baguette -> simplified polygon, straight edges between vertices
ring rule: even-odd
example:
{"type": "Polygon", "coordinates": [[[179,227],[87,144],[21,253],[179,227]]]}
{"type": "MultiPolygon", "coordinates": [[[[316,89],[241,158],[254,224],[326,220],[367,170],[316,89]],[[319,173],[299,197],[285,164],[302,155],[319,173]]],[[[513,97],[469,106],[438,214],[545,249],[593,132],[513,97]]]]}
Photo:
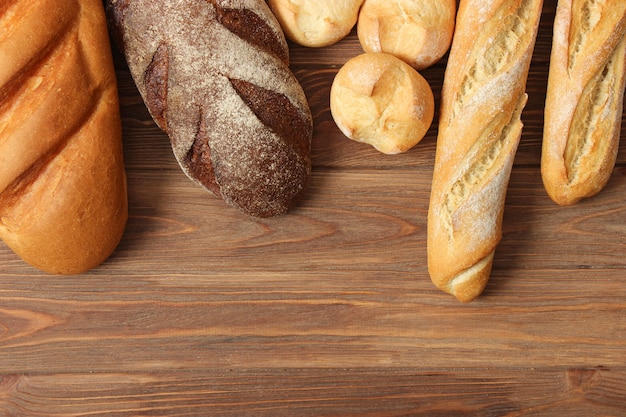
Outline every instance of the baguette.
{"type": "Polygon", "coordinates": [[[33,1],[13,0],[0,5],[0,176],[0,238],[22,259],[41,270],[55,274],[77,274],[93,268],[108,258],[120,241],[127,221],[127,191],[122,149],[122,135],[117,86],[103,6],[99,0],[78,0],[68,1],[46,0],[33,1]]]}
{"type": "Polygon", "coordinates": [[[504,203],[513,162],[522,132],[521,113],[527,101],[525,88],[542,8],[542,0],[461,0],[442,92],[440,121],[428,218],[427,244],[429,272],[434,285],[463,302],[471,301],[481,294],[490,276],[495,250],[501,238],[504,203]]]}
{"type": "Polygon", "coordinates": [[[615,165],[620,137],[626,69],[626,2],[619,0],[603,1],[559,0],[553,30],[554,34],[545,107],[545,118],[541,165],[542,177],[546,191],[552,200],[560,205],[570,205],[598,193],[606,186],[615,165]]]}
{"type": "Polygon", "coordinates": [[[181,168],[189,178],[242,212],[255,217],[270,217],[286,213],[303,193],[311,175],[311,160],[312,118],[305,95],[298,81],[288,67],[289,55],[287,43],[279,24],[264,0],[183,0],[172,2],[149,0],[107,0],[106,8],[113,35],[124,54],[133,79],[156,124],[168,134],[174,154],[181,168]]]}

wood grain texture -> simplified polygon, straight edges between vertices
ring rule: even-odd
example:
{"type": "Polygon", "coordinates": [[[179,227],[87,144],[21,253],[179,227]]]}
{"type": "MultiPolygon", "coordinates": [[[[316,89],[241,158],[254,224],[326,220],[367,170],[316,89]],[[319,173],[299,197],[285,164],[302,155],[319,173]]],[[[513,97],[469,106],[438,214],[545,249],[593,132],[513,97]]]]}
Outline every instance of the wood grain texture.
{"type": "MultiPolygon", "coordinates": [[[[308,194],[292,213],[275,219],[250,219],[193,185],[178,168],[167,138],[152,122],[118,52],[116,60],[123,116],[130,217],[124,239],[112,257],[101,266],[81,276],[49,276],[30,268],[0,244],[0,416],[421,416],[574,416],[624,416],[626,411],[626,126],[624,120],[618,163],[607,187],[600,195],[571,207],[558,207],[545,195],[539,169],[545,88],[555,1],[546,1],[528,84],[529,103],[523,115],[525,128],[512,174],[503,223],[503,239],[496,252],[492,277],[481,298],[464,306],[432,286],[426,268],[426,220],[435,149],[436,121],[424,140],[405,155],[387,156],[343,137],[332,120],[328,103],[331,81],[343,62],[360,52],[355,32],[335,46],[314,50],[291,46],[292,66],[308,95],[315,121],[313,152],[314,173],[308,194]]],[[[422,72],[432,86],[438,102],[446,60],[422,72]]]]}
{"type": "Polygon", "coordinates": [[[196,416],[377,416],[390,417],[413,416],[417,417],[460,416],[562,416],[580,417],[620,415],[626,405],[623,394],[626,383],[626,374],[601,368],[506,371],[481,374],[465,370],[426,370],[418,372],[400,369],[386,374],[377,368],[335,372],[317,369],[268,372],[255,370],[202,373],[174,373],[9,375],[0,379],[0,397],[8,395],[11,400],[0,403],[0,411],[3,415],[54,416],[82,415],[105,416],[150,416],[173,415],[196,416]]]}

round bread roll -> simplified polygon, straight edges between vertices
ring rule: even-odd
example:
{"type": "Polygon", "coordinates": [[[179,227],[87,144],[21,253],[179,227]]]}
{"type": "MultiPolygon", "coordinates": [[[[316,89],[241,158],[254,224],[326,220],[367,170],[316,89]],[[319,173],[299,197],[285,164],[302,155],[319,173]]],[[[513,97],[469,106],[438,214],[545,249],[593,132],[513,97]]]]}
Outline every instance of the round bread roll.
{"type": "Polygon", "coordinates": [[[269,0],[269,5],[280,23],[287,38],[300,45],[308,47],[321,47],[330,45],[339,41],[349,34],[356,23],[363,0],[269,0]]]}
{"type": "Polygon", "coordinates": [[[339,70],[332,84],[330,95],[330,106],[333,119],[344,135],[355,141],[369,144],[379,151],[386,154],[397,154],[409,150],[422,140],[432,123],[434,115],[434,97],[430,85],[416,70],[395,56],[383,53],[365,53],[351,59],[339,70]]]}
{"type": "Polygon", "coordinates": [[[365,0],[358,17],[357,34],[362,47],[365,52],[385,52],[397,56],[418,70],[426,68],[437,62],[450,48],[455,25],[456,0],[365,0]]]}

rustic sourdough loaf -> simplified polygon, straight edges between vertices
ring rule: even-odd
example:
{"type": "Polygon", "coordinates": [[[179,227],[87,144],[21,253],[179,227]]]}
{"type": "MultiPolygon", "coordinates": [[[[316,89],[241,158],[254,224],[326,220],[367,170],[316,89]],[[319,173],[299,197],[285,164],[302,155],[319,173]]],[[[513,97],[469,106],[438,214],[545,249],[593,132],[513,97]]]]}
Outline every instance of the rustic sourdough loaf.
{"type": "Polygon", "coordinates": [[[83,272],[99,264],[109,257],[121,239],[127,219],[126,179],[123,162],[121,130],[117,87],[103,6],[100,0],[46,0],[30,1],[14,0],[0,4],[0,170],[0,238],[25,261],[47,272],[62,274],[73,274],[83,272]]]}
{"type": "Polygon", "coordinates": [[[569,205],[596,194],[604,188],[610,177],[616,161],[621,128],[624,88],[626,76],[626,2],[622,0],[594,1],[573,0],[559,0],[553,30],[553,42],[545,109],[545,119],[541,166],[543,182],[549,195],[559,205],[569,205]]]}
{"type": "Polygon", "coordinates": [[[304,192],[311,173],[311,158],[312,118],[304,92],[289,67],[289,52],[281,27],[263,0],[182,0],[165,2],[152,0],[107,0],[107,11],[113,33],[125,55],[131,74],[154,120],[169,136],[174,154],[183,171],[193,180],[234,207],[251,216],[268,217],[286,213],[304,192]]]}
{"type": "Polygon", "coordinates": [[[443,86],[438,140],[428,219],[427,247],[429,272],[435,286],[465,302],[475,299],[483,290],[490,276],[495,249],[501,238],[503,209],[509,179],[522,128],[520,117],[527,100],[525,88],[542,8],[542,0],[461,0],[451,49],[443,86]]]}

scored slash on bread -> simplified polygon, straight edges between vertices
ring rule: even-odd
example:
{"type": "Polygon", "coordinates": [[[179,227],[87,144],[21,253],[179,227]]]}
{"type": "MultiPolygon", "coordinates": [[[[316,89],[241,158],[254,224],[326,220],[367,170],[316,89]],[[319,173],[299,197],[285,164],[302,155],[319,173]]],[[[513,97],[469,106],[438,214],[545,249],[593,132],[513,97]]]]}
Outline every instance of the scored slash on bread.
{"type": "Polygon", "coordinates": [[[542,0],[461,0],[456,23],[456,29],[447,65],[442,93],[439,129],[428,219],[427,244],[429,272],[434,285],[464,302],[471,301],[481,294],[490,276],[496,246],[501,239],[504,202],[514,158],[522,132],[521,113],[527,102],[526,81],[534,48],[542,6],[542,0]]]}
{"type": "Polygon", "coordinates": [[[113,34],[124,54],[136,85],[156,123],[168,134],[175,157],[187,176],[232,206],[251,216],[267,217],[285,214],[303,194],[311,175],[311,160],[312,118],[306,97],[298,81],[289,68],[289,50],[279,24],[263,0],[226,0],[159,2],[152,0],[107,0],[107,11],[113,34]]]}
{"type": "Polygon", "coordinates": [[[559,0],[553,30],[553,41],[545,108],[545,119],[541,166],[543,182],[549,196],[559,205],[570,205],[600,192],[609,180],[616,161],[621,127],[624,89],[626,77],[626,2],[619,0],[601,1],[559,0]]]}

